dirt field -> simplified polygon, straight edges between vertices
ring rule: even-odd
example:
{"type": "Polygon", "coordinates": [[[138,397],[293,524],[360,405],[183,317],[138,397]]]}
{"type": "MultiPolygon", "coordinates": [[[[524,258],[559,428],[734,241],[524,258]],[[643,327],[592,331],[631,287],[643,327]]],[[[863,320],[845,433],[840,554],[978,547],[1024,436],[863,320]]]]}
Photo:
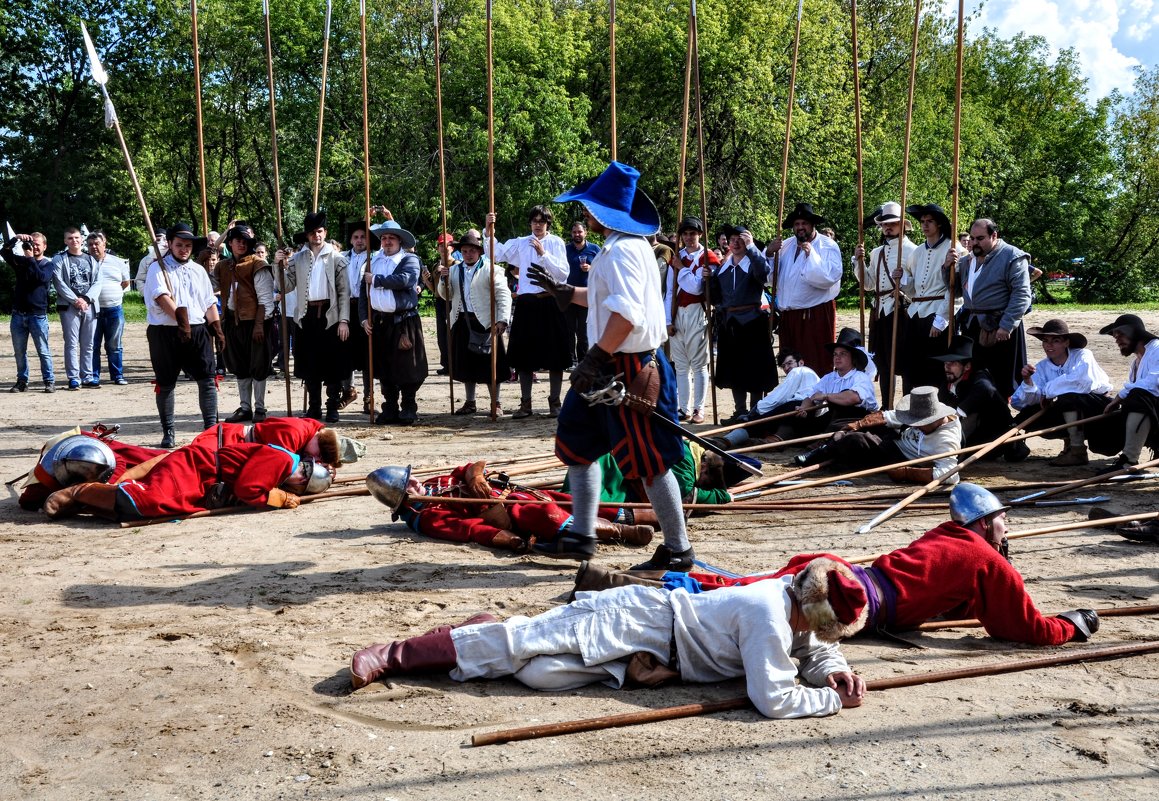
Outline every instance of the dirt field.
{"type": "MultiPolygon", "coordinates": [[[[713,798],[1156,798],[1159,785],[1159,656],[1143,657],[872,693],[861,708],[823,719],[772,722],[747,711],[498,746],[470,748],[472,733],[738,696],[744,683],[619,692],[598,686],[561,695],[538,694],[513,681],[460,684],[441,678],[407,678],[349,693],[346,669],[352,652],[372,642],[409,635],[486,610],[500,615],[533,614],[559,602],[572,585],[573,565],[420,539],[367,497],[321,502],[300,508],[123,529],[95,520],[55,524],[18,508],[12,488],[0,510],[0,705],[0,799],[526,799],[713,798]]],[[[697,517],[689,528],[700,559],[743,573],[779,566],[794,553],[823,549],[854,557],[901,546],[948,516],[943,509],[901,516],[863,537],[851,533],[870,515],[839,510],[823,513],[697,517]]],[[[1159,598],[1159,549],[1131,543],[1103,528],[1014,541],[1013,558],[1043,610],[1153,603],[1159,598]]],[[[129,386],[42,395],[35,364],[30,392],[0,395],[0,472],[7,481],[30,467],[44,438],[75,423],[118,422],[125,441],[156,445],[158,434],[142,323],[126,335],[129,386]]],[[[451,467],[469,459],[503,460],[550,451],[552,421],[451,417],[445,380],[432,376],[421,392],[422,424],[410,429],[368,427],[364,416],[347,414],[340,428],[369,444],[366,460],[343,471],[352,476],[387,463],[451,467]]],[[[991,641],[975,629],[906,635],[915,645],[861,638],[843,646],[852,664],[868,680],[1040,656],[1051,650],[991,641]]],[[[1022,464],[988,463],[969,477],[990,484],[1059,478],[1044,462],[1059,445],[1033,439],[1034,458],[1022,464]]],[[[1071,329],[1084,331],[1115,384],[1123,382],[1127,363],[1097,330],[1112,313],[1070,314],[1071,329]]],[[[1107,618],[1091,647],[1159,639],[1159,618],[1107,618]]],[[[1014,530],[1085,518],[1086,506],[1019,510],[1011,519],[1014,530]]],[[[1124,512],[1154,509],[1155,482],[1110,489],[1108,507],[1124,512]]],[[[179,442],[197,433],[196,387],[189,382],[178,389],[179,442]]],[[[6,388],[15,373],[6,325],[0,341],[0,375],[6,388]]],[[[639,562],[642,552],[611,547],[600,557],[616,567],[639,562]]],[[[224,385],[222,416],[237,406],[235,389],[224,385]]],[[[282,385],[270,391],[271,412],[284,407],[282,385]]],[[[883,482],[867,479],[840,491],[852,495],[883,482]]],[[[54,322],[59,385],[64,382],[58,325],[54,322]]],[[[546,381],[536,385],[536,408],[546,410],[546,381]]],[[[505,406],[515,408],[517,390],[505,385],[505,406]]],[[[1032,325],[1051,316],[1035,310],[1032,325]]],[[[1159,314],[1144,317],[1159,331],[1159,314]]]]}

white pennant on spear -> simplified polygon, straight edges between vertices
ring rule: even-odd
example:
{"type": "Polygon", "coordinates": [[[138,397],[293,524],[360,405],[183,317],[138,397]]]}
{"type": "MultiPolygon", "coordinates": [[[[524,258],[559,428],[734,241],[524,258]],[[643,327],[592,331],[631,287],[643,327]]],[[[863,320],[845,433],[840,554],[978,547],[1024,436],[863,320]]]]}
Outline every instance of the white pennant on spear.
{"type": "Polygon", "coordinates": [[[22,256],[24,255],[23,244],[18,240],[16,240],[16,235],[14,230],[10,224],[10,222],[6,222],[6,230],[7,234],[6,239],[7,242],[13,242],[12,249],[15,255],[22,256]]]}

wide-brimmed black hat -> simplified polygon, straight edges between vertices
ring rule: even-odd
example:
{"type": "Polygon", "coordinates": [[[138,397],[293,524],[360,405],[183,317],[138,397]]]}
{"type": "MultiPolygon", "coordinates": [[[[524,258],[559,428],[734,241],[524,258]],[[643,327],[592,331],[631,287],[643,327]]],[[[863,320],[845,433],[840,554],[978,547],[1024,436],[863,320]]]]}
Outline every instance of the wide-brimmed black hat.
{"type": "Polygon", "coordinates": [[[797,203],[794,209],[785,219],[782,224],[783,229],[790,229],[796,220],[804,220],[816,227],[825,223],[827,219],[815,213],[810,203],[797,203]]]}
{"type": "Polygon", "coordinates": [[[868,355],[861,349],[862,339],[857,330],[850,328],[845,328],[839,333],[836,343],[825,344],[826,349],[832,354],[838,346],[850,352],[856,369],[865,370],[868,365],[869,359],[868,355]]]}
{"type": "Polygon", "coordinates": [[[1132,314],[1122,314],[1112,323],[1100,329],[1100,334],[1113,334],[1117,330],[1122,329],[1127,330],[1134,340],[1140,337],[1147,339],[1154,339],[1156,336],[1147,330],[1142,320],[1139,316],[1132,314]]]}
{"type": "Polygon", "coordinates": [[[687,230],[691,230],[703,234],[704,230],[702,221],[697,216],[686,216],[681,221],[677,230],[677,236],[687,230]]]}
{"type": "Polygon", "coordinates": [[[303,226],[303,232],[307,235],[318,229],[327,227],[327,219],[325,210],[320,210],[307,213],[303,226]]]}
{"type": "Polygon", "coordinates": [[[252,228],[248,222],[242,221],[236,221],[232,227],[227,231],[223,241],[227,244],[234,238],[240,238],[249,243],[256,242],[256,237],[252,228]]]}
{"type": "Polygon", "coordinates": [[[933,216],[937,222],[939,229],[945,237],[952,238],[951,220],[944,210],[937,204],[914,204],[906,207],[906,213],[912,216],[920,222],[922,216],[929,215],[933,216]]]}
{"type": "Polygon", "coordinates": [[[375,250],[378,246],[378,241],[377,237],[371,235],[370,228],[366,221],[362,220],[343,222],[343,242],[349,243],[354,232],[361,230],[366,232],[367,236],[367,244],[368,250],[375,250]]]}
{"type": "Polygon", "coordinates": [[[947,362],[956,361],[961,362],[972,361],[972,355],[974,343],[972,338],[961,336],[955,336],[951,341],[950,345],[946,353],[940,355],[929,357],[938,361],[947,362]]]}
{"type": "Polygon", "coordinates": [[[1048,336],[1067,336],[1070,348],[1085,348],[1088,343],[1087,337],[1079,333],[1070,332],[1067,323],[1060,319],[1052,319],[1047,321],[1040,327],[1032,327],[1027,330],[1027,334],[1041,340],[1048,336]]]}
{"type": "Polygon", "coordinates": [[[463,233],[459,241],[455,244],[455,248],[460,250],[465,246],[475,247],[483,251],[484,245],[481,233],[475,229],[470,229],[463,233]]]}
{"type": "Polygon", "coordinates": [[[197,238],[189,224],[182,222],[171,225],[167,230],[169,239],[185,239],[193,241],[197,238]]]}
{"type": "Polygon", "coordinates": [[[882,213],[883,207],[880,203],[863,217],[862,228],[867,230],[876,227],[877,223],[875,221],[878,216],[882,213]]]}

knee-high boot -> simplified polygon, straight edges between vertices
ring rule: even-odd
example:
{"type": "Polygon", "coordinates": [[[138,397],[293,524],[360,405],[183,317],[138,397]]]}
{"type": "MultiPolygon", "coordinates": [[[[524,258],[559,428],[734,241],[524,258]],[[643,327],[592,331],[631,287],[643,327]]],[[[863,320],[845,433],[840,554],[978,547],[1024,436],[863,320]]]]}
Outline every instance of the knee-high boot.
{"type": "Polygon", "coordinates": [[[160,447],[170,449],[175,447],[175,430],[174,425],[175,409],[174,386],[161,387],[157,386],[155,398],[162,430],[162,438],[160,447]]]}
{"type": "Polygon", "coordinates": [[[456,653],[449,630],[436,632],[385,644],[375,644],[355,653],[350,665],[351,683],[354,689],[359,689],[382,677],[407,673],[428,673],[440,671],[449,671],[456,666],[456,653]]]}
{"type": "Polygon", "coordinates": [[[211,376],[198,382],[198,396],[200,409],[203,419],[203,430],[216,425],[218,421],[218,395],[215,377],[211,376]]]}

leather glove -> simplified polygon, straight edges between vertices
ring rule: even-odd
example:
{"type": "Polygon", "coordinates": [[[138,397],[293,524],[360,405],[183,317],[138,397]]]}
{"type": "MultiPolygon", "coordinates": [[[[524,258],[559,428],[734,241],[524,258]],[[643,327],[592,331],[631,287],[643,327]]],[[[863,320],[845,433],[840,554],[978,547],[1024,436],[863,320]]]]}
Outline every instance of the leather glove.
{"type": "Polygon", "coordinates": [[[1078,609],[1064,612],[1058,615],[1059,618],[1066,619],[1074,625],[1076,631],[1071,641],[1085,642],[1098,631],[1100,623],[1096,610],[1091,609],[1078,609]]]}
{"type": "Polygon", "coordinates": [[[927,467],[919,467],[907,466],[892,469],[887,471],[887,475],[893,482],[902,483],[927,484],[934,479],[933,468],[927,467]]]}
{"type": "Polygon", "coordinates": [[[606,378],[606,373],[603,367],[612,361],[613,355],[594,344],[583,359],[572,372],[569,379],[571,387],[580,393],[590,392],[596,384],[606,378]]]}
{"type": "Polygon", "coordinates": [[[279,488],[272,488],[268,494],[267,505],[276,508],[294,509],[300,505],[300,497],[279,488]]]}
{"type": "Polygon", "coordinates": [[[191,327],[189,319],[189,311],[187,307],[177,307],[175,311],[175,318],[177,322],[178,335],[179,339],[182,343],[189,342],[191,338],[191,327]]]}
{"type": "Polygon", "coordinates": [[[264,308],[259,307],[259,314],[254,322],[251,339],[255,343],[259,344],[264,343],[265,339],[264,324],[264,308]]]}
{"type": "Polygon", "coordinates": [[[880,411],[875,411],[858,420],[845,425],[842,430],[849,432],[858,431],[878,426],[882,426],[886,424],[884,414],[880,411]]]}
{"type": "Polygon", "coordinates": [[[539,265],[532,265],[528,268],[527,275],[533,285],[537,286],[552,295],[561,311],[565,310],[572,302],[575,291],[575,287],[565,282],[558,281],[539,265]]]}
{"type": "Polygon", "coordinates": [[[208,323],[221,350],[224,352],[226,345],[225,337],[221,322],[219,319],[208,323]]]}

